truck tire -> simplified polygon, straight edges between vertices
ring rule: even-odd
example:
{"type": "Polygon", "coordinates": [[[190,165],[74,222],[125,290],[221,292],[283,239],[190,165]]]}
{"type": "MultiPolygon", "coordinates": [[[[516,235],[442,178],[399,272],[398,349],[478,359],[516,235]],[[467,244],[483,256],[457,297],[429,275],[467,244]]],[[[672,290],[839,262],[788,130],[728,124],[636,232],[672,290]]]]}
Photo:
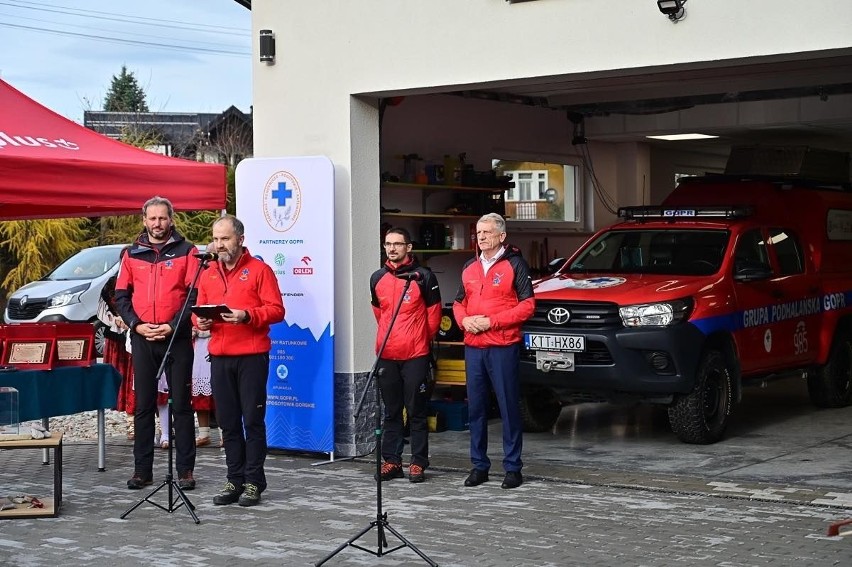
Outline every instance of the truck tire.
{"type": "Polygon", "coordinates": [[[562,406],[559,397],[550,388],[526,388],[522,391],[520,406],[523,428],[524,432],[536,433],[550,431],[556,423],[560,415],[562,406]]]}
{"type": "Polygon", "coordinates": [[[708,350],[704,354],[699,365],[695,388],[690,394],[676,395],[673,403],[668,409],[669,422],[673,431],[682,442],[694,444],[708,444],[717,442],[722,438],[731,411],[733,398],[732,373],[723,353],[717,350],[708,350]]]}
{"type": "Polygon", "coordinates": [[[827,408],[837,408],[849,405],[852,400],[852,338],[848,331],[841,331],[836,335],[826,364],[820,367],[814,372],[808,374],[808,390],[812,403],[818,407],[827,408]]]}

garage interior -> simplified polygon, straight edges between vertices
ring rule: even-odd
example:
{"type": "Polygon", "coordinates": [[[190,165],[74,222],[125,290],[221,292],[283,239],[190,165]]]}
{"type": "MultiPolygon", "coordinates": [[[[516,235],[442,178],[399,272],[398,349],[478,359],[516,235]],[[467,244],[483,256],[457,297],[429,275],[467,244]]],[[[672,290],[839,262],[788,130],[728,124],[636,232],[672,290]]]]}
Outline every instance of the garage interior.
{"type": "MultiPolygon", "coordinates": [[[[617,220],[600,204],[589,181],[589,166],[618,207],[658,203],[674,188],[676,174],[722,173],[732,147],[753,145],[794,146],[849,152],[852,146],[852,53],[824,53],[818,58],[769,58],[530,79],[399,92],[363,93],[383,99],[401,96],[383,110],[381,133],[381,172],[400,173],[403,155],[415,153],[427,160],[464,152],[476,170],[487,169],[495,158],[567,162],[578,159],[585,171],[583,225],[566,229],[508,221],[509,242],[519,245],[526,257],[533,241],[549,240],[549,257],[570,255],[592,232],[617,220]],[[715,138],[680,141],[648,139],[651,135],[701,133],[715,138]],[[584,162],[578,142],[584,143],[591,164],[584,162]]],[[[553,459],[555,450],[596,447],[599,455],[624,467],[641,466],[649,447],[677,446],[678,470],[690,470],[716,449],[680,446],[668,430],[663,409],[652,406],[614,406],[610,404],[576,404],[565,407],[552,433],[539,434],[553,459]],[[624,441],[641,438],[644,444],[629,448],[624,441]]],[[[764,389],[747,392],[729,431],[728,438],[754,438],[757,432],[772,425],[773,434],[759,441],[775,448],[813,414],[804,380],[792,380],[764,389]]],[[[424,261],[438,274],[444,303],[453,301],[460,269],[470,254],[428,254],[424,261]]],[[[762,449],[743,447],[734,460],[762,462],[762,449]]],[[[407,207],[382,194],[382,209],[407,207]]],[[[827,417],[834,424],[848,408],[844,408],[827,417]]],[[[417,241],[417,223],[408,226],[417,241]]]]}

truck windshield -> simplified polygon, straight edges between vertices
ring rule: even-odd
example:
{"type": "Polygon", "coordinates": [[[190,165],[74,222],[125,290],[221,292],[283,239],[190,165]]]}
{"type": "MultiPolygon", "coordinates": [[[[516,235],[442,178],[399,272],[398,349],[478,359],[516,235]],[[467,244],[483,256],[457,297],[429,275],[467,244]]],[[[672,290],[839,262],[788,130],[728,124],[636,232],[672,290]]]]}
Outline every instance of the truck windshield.
{"type": "Polygon", "coordinates": [[[586,247],[568,268],[568,272],[619,273],[639,273],[677,275],[710,275],[719,271],[730,234],[724,230],[647,229],[643,230],[615,230],[604,233],[586,247]]]}

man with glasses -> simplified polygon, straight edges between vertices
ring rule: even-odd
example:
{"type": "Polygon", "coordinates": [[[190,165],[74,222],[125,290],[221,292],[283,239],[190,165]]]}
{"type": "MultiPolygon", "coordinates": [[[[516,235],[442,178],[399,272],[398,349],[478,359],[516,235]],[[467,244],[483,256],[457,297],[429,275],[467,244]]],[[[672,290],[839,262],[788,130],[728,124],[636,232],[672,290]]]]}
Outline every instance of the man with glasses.
{"type": "Polygon", "coordinates": [[[385,234],[384,249],[387,260],[383,267],[372,274],[370,281],[371,302],[378,325],[375,348],[378,355],[384,338],[388,339],[377,365],[378,380],[385,408],[384,435],[381,448],[383,463],[380,475],[382,481],[404,477],[402,463],[403,441],[403,406],[406,411],[410,425],[411,445],[411,461],[409,467],[409,480],[413,483],[423,482],[428,464],[428,390],[426,384],[431,362],[430,343],[438,332],[441,315],[441,299],[437,280],[430,269],[420,266],[411,252],[412,246],[409,232],[401,228],[392,228],[385,234]],[[400,309],[394,321],[397,304],[400,309]]]}
{"type": "Polygon", "coordinates": [[[495,212],[481,216],[476,225],[476,236],[480,254],[466,263],[462,270],[462,282],[453,305],[454,317],[464,332],[466,384],[469,408],[471,472],[464,482],[464,486],[476,486],[488,480],[490,461],[487,455],[488,415],[491,388],[497,398],[502,420],[505,477],[501,487],[507,490],[522,485],[522,424],[519,405],[519,361],[522,324],[534,314],[535,306],[529,268],[517,247],[504,244],[506,233],[505,220],[495,212]]]}

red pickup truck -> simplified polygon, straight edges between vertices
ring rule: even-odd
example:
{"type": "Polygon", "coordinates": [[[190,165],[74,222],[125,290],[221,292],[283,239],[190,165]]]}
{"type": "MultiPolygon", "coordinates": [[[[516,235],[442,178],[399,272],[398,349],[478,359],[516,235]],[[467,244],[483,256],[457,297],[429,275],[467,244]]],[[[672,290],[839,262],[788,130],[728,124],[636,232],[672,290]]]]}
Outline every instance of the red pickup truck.
{"type": "Polygon", "coordinates": [[[598,232],[553,274],[535,283],[536,313],[525,327],[521,369],[523,413],[527,430],[544,431],[554,426],[563,404],[579,401],[642,401],[666,405],[673,433],[683,442],[705,444],[720,440],[746,383],[795,374],[806,378],[812,402],[821,407],[841,407],[852,402],[852,189],[848,182],[820,183],[781,177],[714,175],[684,179],[660,207],[627,207],[619,210],[620,222],[598,232]]]}

